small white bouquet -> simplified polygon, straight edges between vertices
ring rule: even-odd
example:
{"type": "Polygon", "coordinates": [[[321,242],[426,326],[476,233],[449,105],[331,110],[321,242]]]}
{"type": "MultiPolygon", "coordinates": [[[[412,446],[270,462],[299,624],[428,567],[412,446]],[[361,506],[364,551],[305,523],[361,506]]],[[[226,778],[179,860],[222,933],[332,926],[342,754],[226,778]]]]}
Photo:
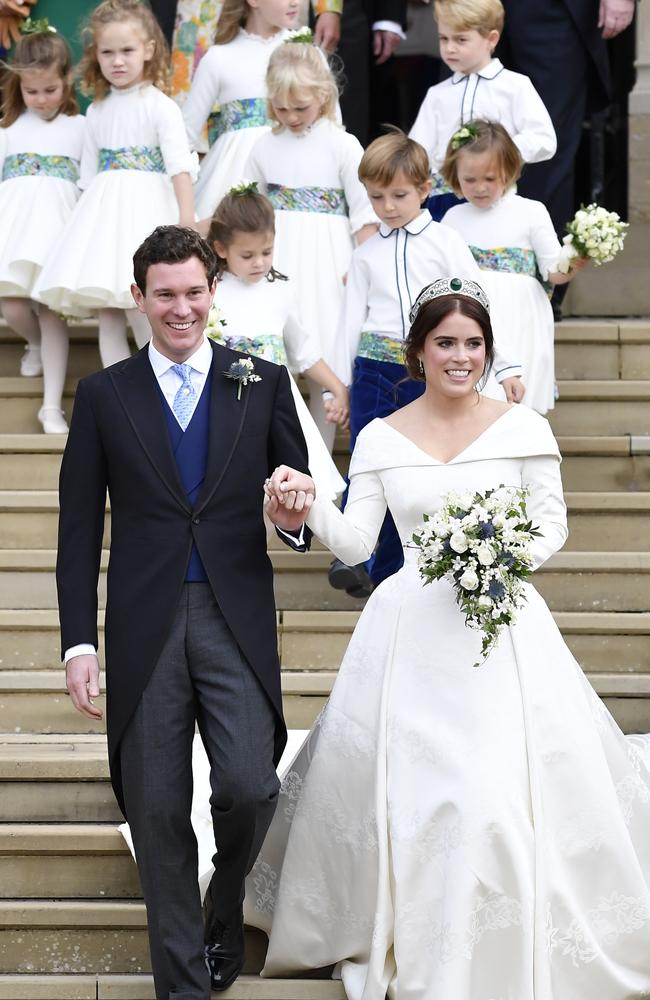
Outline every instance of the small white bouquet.
{"type": "Polygon", "coordinates": [[[593,203],[578,210],[573,220],[566,225],[568,235],[564,239],[561,253],[556,269],[564,274],[569,273],[573,259],[578,257],[590,259],[598,266],[611,261],[623,248],[628,224],[621,221],[618,213],[609,211],[593,203]]]}
{"type": "Polygon", "coordinates": [[[224,331],[227,324],[218,306],[213,302],[208,315],[207,323],[205,329],[205,333],[208,338],[223,343],[224,335],[224,331]]]}
{"type": "Polygon", "coordinates": [[[419,550],[418,567],[425,584],[445,577],[451,582],[456,593],[456,600],[468,626],[482,633],[482,663],[498,640],[501,628],[515,621],[515,612],[525,603],[524,582],[532,571],[531,545],[533,537],[540,534],[527,517],[526,507],[527,489],[501,486],[482,493],[448,494],[441,510],[432,515],[424,514],[424,522],[413,534],[413,541],[419,550]]]}

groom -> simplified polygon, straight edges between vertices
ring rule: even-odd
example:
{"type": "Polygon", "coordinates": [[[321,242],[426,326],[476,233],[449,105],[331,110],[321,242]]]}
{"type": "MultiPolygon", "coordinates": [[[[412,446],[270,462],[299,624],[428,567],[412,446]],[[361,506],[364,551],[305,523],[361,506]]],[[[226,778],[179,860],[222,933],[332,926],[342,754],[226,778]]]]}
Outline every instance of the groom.
{"type": "MultiPolygon", "coordinates": [[[[157,1000],[209,1000],[210,988],[224,990],[235,980],[243,965],[243,880],[254,863],[275,808],[279,785],[275,767],[287,739],[282,710],[272,575],[262,514],[263,482],[280,463],[306,470],[307,453],[285,368],[256,359],[253,382],[237,364],[243,357],[205,339],[204,330],[215,289],[216,262],[209,245],[192,230],[165,225],[148,237],[135,253],[133,297],[151,325],[151,343],[132,358],[80,380],[61,470],[57,584],[67,685],[75,707],[87,717],[98,719],[97,593],[107,488],[112,508],[105,628],[109,760],[115,794],[131,828],[145,900],[157,1000]],[[192,742],[196,721],[211,764],[211,804],[217,852],[207,903],[206,948],[197,878],[197,847],[190,821],[192,790],[192,742]]],[[[273,519],[287,543],[303,552],[309,546],[309,530],[302,526],[311,498],[301,494],[293,507],[273,505],[273,519]]]]}

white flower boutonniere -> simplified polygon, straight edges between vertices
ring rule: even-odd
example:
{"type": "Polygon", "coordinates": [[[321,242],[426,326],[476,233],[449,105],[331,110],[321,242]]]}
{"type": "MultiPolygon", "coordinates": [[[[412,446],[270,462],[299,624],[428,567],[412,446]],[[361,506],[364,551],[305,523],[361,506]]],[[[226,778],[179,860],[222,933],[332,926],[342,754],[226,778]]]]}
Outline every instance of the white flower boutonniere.
{"type": "Polygon", "coordinates": [[[240,400],[242,387],[246,386],[250,383],[262,381],[261,377],[254,372],[254,362],[249,358],[244,358],[232,363],[228,371],[223,373],[226,377],[237,382],[237,399],[240,400]]]}

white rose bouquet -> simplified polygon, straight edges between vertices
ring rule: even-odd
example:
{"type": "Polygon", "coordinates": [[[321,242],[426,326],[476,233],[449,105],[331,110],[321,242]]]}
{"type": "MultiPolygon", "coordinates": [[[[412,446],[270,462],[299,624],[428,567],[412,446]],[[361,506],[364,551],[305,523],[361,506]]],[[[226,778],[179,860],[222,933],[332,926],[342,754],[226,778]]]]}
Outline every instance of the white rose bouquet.
{"type": "Polygon", "coordinates": [[[628,224],[621,221],[618,213],[609,211],[593,203],[578,210],[573,220],[566,225],[568,235],[564,237],[562,251],[556,268],[559,272],[566,274],[570,271],[573,260],[579,257],[590,259],[598,266],[611,261],[623,248],[628,224]]]}
{"type": "Polygon", "coordinates": [[[223,343],[223,338],[226,325],[226,321],[217,305],[214,301],[209,311],[205,331],[205,335],[211,339],[223,343]]]}
{"type": "Polygon", "coordinates": [[[419,550],[418,567],[425,584],[446,577],[456,590],[456,599],[468,626],[483,633],[480,662],[473,664],[477,668],[497,643],[501,628],[515,621],[515,613],[525,602],[523,583],[533,570],[530,548],[533,537],[540,534],[527,517],[526,507],[527,489],[501,486],[483,493],[448,494],[441,510],[432,515],[424,514],[424,522],[413,534],[413,541],[419,550]]]}

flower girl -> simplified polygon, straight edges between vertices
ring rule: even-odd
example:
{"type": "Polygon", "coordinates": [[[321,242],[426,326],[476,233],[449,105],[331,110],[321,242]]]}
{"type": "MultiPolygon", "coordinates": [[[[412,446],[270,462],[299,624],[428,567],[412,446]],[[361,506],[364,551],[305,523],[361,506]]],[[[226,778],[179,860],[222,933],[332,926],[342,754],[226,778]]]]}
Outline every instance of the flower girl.
{"type": "Polygon", "coordinates": [[[68,357],[68,333],[64,322],[46,306],[36,304],[32,290],[52,247],[72,212],[79,193],[77,185],[83,140],[84,119],[80,114],[72,89],[71,53],[65,39],[45,22],[38,22],[36,30],[24,35],[17,44],[2,90],[2,119],[0,123],[0,215],[3,223],[0,233],[0,294],[2,310],[7,323],[28,342],[20,366],[21,375],[34,376],[44,374],[44,397],[37,417],[46,433],[66,433],[67,426],[62,410],[62,396],[68,357]]]}
{"type": "Polygon", "coordinates": [[[80,183],[83,193],[61,238],[42,273],[36,290],[39,297],[54,309],[74,313],[83,310],[99,310],[99,349],[104,367],[128,357],[125,310],[131,310],[130,320],[140,346],[150,338],[148,326],[134,309],[130,289],[132,281],[132,255],[147,234],[162,223],[194,224],[192,181],[196,158],[189,150],[179,107],[165,94],[168,66],[166,43],[149,6],[136,0],[105,0],[92,12],[86,30],[86,45],[81,65],[83,85],[95,98],[88,111],[80,183]]]}
{"type": "Polygon", "coordinates": [[[295,22],[299,7],[297,0],[225,0],[218,22],[215,41],[198,65],[188,97],[183,106],[183,114],[191,146],[199,151],[203,150],[203,131],[207,120],[210,150],[202,163],[196,189],[197,212],[201,218],[211,215],[223,196],[243,175],[246,162],[252,146],[271,124],[268,118],[265,95],[265,76],[268,63],[274,49],[284,41],[295,22]]]}
{"type": "MultiPolygon", "coordinates": [[[[542,414],[554,407],[554,323],[551,305],[542,281],[560,285],[569,281],[587,264],[585,259],[575,259],[568,274],[558,272],[561,248],[548,212],[542,203],[516,195],[515,185],[523,166],[521,154],[505,128],[497,123],[479,120],[466,124],[450,141],[442,170],[443,177],[453,190],[467,201],[452,208],[443,217],[443,224],[454,228],[468,244],[482,272],[481,281],[489,299],[493,327],[499,330],[500,346],[504,352],[520,359],[523,369],[522,379],[526,387],[524,402],[542,414]]],[[[488,394],[502,395],[493,383],[488,388],[488,394]]]]}
{"type": "MultiPolygon", "coordinates": [[[[348,394],[346,388],[320,356],[318,344],[297,321],[291,282],[273,269],[274,212],[269,200],[257,192],[255,184],[241,184],[229,192],[220,203],[210,224],[208,239],[219,257],[220,269],[216,300],[217,315],[207,333],[230,348],[288,366],[294,372],[305,373],[333,397],[326,404],[329,419],[346,426],[348,414],[348,394]]],[[[293,379],[291,380],[294,399],[308,448],[310,470],[320,489],[333,499],[346,485],[337,470],[293,379]]]]}
{"type": "MultiPolygon", "coordinates": [[[[321,356],[330,359],[344,290],[344,280],[355,244],[375,234],[378,222],[357,172],[364,151],[357,139],[336,123],[338,92],[336,81],[320,50],[310,44],[288,42],[276,49],[270,60],[267,75],[269,113],[275,124],[273,130],[258,141],[252,152],[245,173],[258,181],[276,209],[277,253],[278,268],[296,283],[300,323],[319,338],[321,356]]],[[[334,434],[326,427],[320,394],[311,386],[310,410],[331,449],[334,434]]]]}

